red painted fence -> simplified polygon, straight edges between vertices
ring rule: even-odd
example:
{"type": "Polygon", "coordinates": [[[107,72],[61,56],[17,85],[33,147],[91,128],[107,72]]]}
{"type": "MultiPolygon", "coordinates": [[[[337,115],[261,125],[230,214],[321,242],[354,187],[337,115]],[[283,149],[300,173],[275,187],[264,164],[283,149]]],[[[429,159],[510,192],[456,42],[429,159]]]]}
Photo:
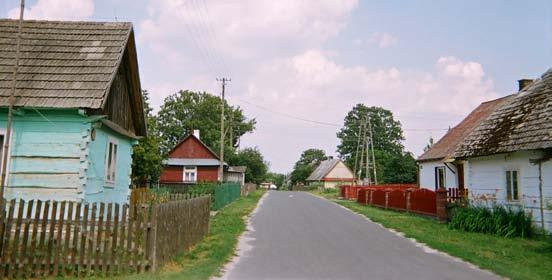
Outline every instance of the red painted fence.
{"type": "Polygon", "coordinates": [[[437,216],[441,219],[446,219],[446,203],[461,198],[463,194],[454,189],[434,191],[418,188],[414,185],[406,184],[392,184],[388,185],[366,186],[340,186],[340,194],[343,199],[355,200],[360,204],[376,206],[387,209],[391,209],[432,216],[437,216]],[[447,194],[453,197],[447,198],[447,194]]]}

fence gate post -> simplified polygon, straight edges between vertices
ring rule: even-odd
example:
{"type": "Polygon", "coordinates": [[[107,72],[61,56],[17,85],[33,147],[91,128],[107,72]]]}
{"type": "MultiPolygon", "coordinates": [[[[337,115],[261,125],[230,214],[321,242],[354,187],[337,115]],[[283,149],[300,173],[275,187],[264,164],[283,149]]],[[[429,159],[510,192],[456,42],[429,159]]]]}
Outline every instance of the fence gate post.
{"type": "Polygon", "coordinates": [[[412,190],[408,189],[405,191],[406,199],[406,211],[409,212],[410,212],[411,208],[411,191],[412,190]]]}
{"type": "Polygon", "coordinates": [[[446,222],[447,218],[447,212],[446,208],[447,200],[447,190],[443,188],[440,188],[436,190],[436,212],[438,220],[443,223],[446,222]]]}
{"type": "Polygon", "coordinates": [[[157,217],[158,209],[159,205],[153,203],[152,208],[150,229],[150,233],[149,244],[147,244],[147,252],[149,252],[149,259],[150,261],[151,271],[155,272],[157,269],[157,217]]]}

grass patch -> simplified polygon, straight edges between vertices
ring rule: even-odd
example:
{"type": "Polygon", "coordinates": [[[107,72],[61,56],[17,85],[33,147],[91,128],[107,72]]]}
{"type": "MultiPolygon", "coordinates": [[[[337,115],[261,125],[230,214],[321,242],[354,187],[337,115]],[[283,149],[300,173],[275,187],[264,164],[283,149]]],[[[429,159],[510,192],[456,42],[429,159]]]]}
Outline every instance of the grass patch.
{"type": "Polygon", "coordinates": [[[313,191],[312,193],[331,200],[369,218],[373,221],[403,233],[408,237],[413,238],[433,248],[457,257],[503,276],[513,279],[552,279],[552,271],[549,266],[552,262],[552,240],[543,238],[539,239],[508,238],[480,233],[468,232],[452,229],[445,224],[441,224],[433,219],[405,213],[364,206],[352,201],[338,200],[336,194],[313,191]]]}
{"type": "Polygon", "coordinates": [[[128,279],[208,279],[219,274],[220,269],[234,256],[234,251],[237,244],[238,238],[246,228],[246,222],[244,218],[252,212],[264,192],[259,190],[252,193],[247,197],[242,197],[223,208],[210,220],[210,233],[204,240],[199,243],[189,252],[177,258],[171,263],[165,266],[162,271],[154,274],[129,275],[128,279]]]}

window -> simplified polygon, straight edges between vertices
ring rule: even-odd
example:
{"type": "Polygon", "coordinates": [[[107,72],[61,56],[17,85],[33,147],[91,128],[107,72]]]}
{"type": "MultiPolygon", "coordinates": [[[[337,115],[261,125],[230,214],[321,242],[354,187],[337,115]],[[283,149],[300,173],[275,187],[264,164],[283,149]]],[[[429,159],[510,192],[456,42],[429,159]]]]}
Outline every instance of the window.
{"type": "Polygon", "coordinates": [[[506,180],[507,200],[510,201],[518,201],[519,199],[519,180],[518,171],[514,170],[507,170],[506,173],[506,180]]]}
{"type": "Polygon", "coordinates": [[[197,167],[193,166],[192,167],[188,166],[185,166],[183,172],[183,178],[184,182],[196,182],[197,180],[197,167]]]}
{"type": "Polygon", "coordinates": [[[446,188],[445,182],[446,180],[446,173],[445,167],[441,166],[442,167],[435,167],[435,188],[436,190],[440,188],[446,188]]]}
{"type": "Polygon", "coordinates": [[[106,181],[109,182],[115,182],[116,178],[116,168],[117,164],[116,162],[117,158],[117,154],[118,144],[115,140],[109,139],[108,142],[106,157],[106,181]]]}

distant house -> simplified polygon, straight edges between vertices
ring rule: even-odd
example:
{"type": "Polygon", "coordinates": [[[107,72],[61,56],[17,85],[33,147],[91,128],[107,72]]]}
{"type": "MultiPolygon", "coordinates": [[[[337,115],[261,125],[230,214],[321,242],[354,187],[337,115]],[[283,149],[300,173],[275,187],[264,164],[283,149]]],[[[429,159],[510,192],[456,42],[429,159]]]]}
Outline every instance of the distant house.
{"type": "Polygon", "coordinates": [[[465,162],[460,160],[456,160],[453,155],[457,148],[473,129],[489,116],[495,109],[509,98],[506,97],[482,103],[475,109],[463,120],[456,126],[448,131],[439,141],[434,144],[417,159],[419,171],[419,187],[434,190],[441,188],[457,188],[462,189],[466,186],[465,177],[465,162]]]}
{"type": "MultiPolygon", "coordinates": [[[[139,137],[146,136],[146,131],[133,28],[131,23],[36,21],[23,22],[19,66],[16,78],[15,109],[9,151],[0,151],[9,154],[5,199],[20,198],[25,199],[118,202],[127,202],[129,192],[132,148],[139,137]]],[[[0,46],[0,146],[4,147],[6,133],[7,115],[12,83],[12,72],[15,64],[17,20],[1,19],[0,24],[0,36],[3,41],[0,46]]]]}
{"type": "Polygon", "coordinates": [[[307,179],[308,182],[322,182],[325,189],[326,188],[336,188],[340,184],[353,182],[353,173],[342,161],[338,159],[331,158],[321,162],[317,168],[313,171],[307,179]]]}
{"type": "Polygon", "coordinates": [[[487,118],[478,125],[462,142],[456,150],[453,157],[467,162],[466,176],[471,197],[477,200],[489,200],[495,202],[522,207],[527,211],[532,213],[537,225],[544,226],[547,230],[552,231],[552,78],[552,68],[533,82],[529,80],[520,80],[520,91],[506,100],[487,118]]]}
{"type": "Polygon", "coordinates": [[[160,183],[186,183],[209,182],[215,182],[219,181],[219,170],[220,160],[217,154],[210,149],[207,145],[200,140],[199,131],[195,130],[195,135],[191,134],[182,139],[169,153],[168,159],[163,162],[164,167],[160,179],[160,183]]]}
{"type": "Polygon", "coordinates": [[[224,172],[224,181],[226,182],[230,182],[239,183],[240,185],[244,185],[245,183],[245,173],[248,167],[244,166],[229,166],[224,172]]]}

